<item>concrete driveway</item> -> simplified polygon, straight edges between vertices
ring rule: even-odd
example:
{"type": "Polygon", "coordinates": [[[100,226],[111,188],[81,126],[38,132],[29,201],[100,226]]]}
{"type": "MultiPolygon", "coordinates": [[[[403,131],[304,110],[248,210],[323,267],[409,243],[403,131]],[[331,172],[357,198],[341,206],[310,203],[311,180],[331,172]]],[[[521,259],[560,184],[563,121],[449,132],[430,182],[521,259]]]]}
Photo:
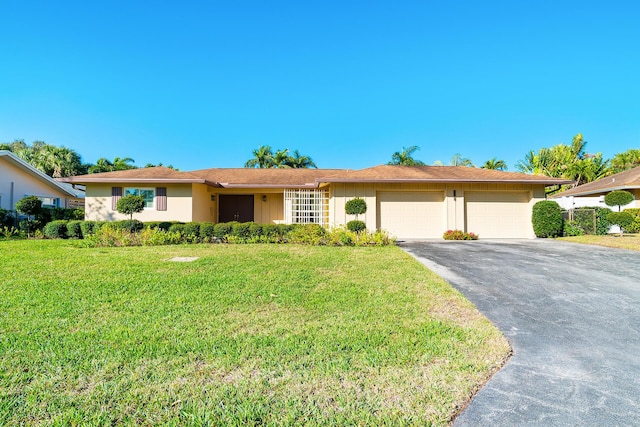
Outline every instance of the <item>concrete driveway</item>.
{"type": "Polygon", "coordinates": [[[546,240],[480,241],[471,242],[404,242],[400,246],[447,280],[460,291],[503,331],[514,349],[514,354],[503,369],[492,378],[454,422],[454,426],[591,426],[640,425],[640,253],[546,240]]]}

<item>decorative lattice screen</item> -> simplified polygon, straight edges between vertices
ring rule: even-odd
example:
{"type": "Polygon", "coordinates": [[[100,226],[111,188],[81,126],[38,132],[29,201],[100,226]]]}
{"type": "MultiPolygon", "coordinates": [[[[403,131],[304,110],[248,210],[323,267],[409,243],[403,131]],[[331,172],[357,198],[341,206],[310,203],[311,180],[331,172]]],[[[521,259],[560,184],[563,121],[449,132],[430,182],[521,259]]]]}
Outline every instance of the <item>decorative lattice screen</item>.
{"type": "Polygon", "coordinates": [[[313,223],[325,226],[329,224],[329,200],[327,190],[311,189],[285,189],[284,194],[284,198],[285,222],[289,224],[308,224],[313,223]]]}

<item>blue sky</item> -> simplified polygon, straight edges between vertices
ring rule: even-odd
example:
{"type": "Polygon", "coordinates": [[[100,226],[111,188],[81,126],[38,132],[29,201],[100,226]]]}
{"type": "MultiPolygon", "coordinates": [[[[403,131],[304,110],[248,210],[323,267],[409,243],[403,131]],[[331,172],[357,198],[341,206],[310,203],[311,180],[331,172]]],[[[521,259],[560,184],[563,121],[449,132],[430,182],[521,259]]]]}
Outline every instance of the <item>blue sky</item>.
{"type": "Polygon", "coordinates": [[[157,1],[61,2],[25,0],[0,4],[0,142],[39,140],[76,149],[87,163],[102,157],[133,157],[138,165],[162,162],[186,170],[214,167],[241,167],[258,145],[295,149],[312,157],[319,166],[360,168],[388,162],[393,152],[412,145],[421,146],[415,157],[430,164],[439,159],[446,163],[457,152],[479,164],[494,156],[506,160],[510,170],[529,150],[568,142],[580,131],[588,142],[587,152],[601,152],[607,157],[640,145],[640,3],[631,1],[447,2],[306,1],[168,2],[157,1]]]}

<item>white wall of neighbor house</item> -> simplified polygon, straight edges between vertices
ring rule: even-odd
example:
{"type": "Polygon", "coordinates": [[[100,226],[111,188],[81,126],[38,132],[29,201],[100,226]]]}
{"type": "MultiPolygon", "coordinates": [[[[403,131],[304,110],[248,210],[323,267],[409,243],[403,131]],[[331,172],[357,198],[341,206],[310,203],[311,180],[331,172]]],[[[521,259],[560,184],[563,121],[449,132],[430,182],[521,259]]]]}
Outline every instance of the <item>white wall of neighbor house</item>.
{"type": "Polygon", "coordinates": [[[363,220],[370,231],[383,228],[400,238],[439,238],[447,229],[458,229],[476,233],[485,238],[535,238],[531,222],[531,213],[533,205],[537,202],[545,199],[544,186],[528,184],[493,184],[489,183],[469,184],[388,183],[382,184],[339,183],[331,185],[330,200],[330,225],[340,227],[356,217],[346,214],[344,208],[346,201],[356,197],[363,198],[367,204],[367,213],[357,218],[363,220]]]}
{"type": "Polygon", "coordinates": [[[158,184],[136,183],[124,183],[106,184],[90,183],[86,185],[85,208],[85,220],[110,221],[129,219],[128,215],[121,214],[112,208],[112,187],[133,188],[154,188],[164,186],[167,190],[167,211],[159,211],[155,208],[147,208],[141,213],[134,214],[133,218],[144,222],[149,221],[176,221],[187,222],[192,221],[193,208],[192,184],[158,184]]]}
{"type": "Polygon", "coordinates": [[[43,198],[50,199],[56,199],[59,207],[65,208],[71,200],[81,200],[72,197],[52,185],[47,184],[43,179],[40,179],[0,157],[0,208],[8,210],[14,210],[16,202],[28,195],[32,195],[43,198]]]}

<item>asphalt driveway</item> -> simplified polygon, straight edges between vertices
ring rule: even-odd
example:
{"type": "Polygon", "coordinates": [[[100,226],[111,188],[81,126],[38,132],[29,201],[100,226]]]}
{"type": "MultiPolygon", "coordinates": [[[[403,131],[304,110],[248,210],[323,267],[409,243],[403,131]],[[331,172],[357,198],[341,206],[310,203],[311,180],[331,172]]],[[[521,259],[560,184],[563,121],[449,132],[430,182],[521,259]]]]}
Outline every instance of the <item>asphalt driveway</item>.
{"type": "Polygon", "coordinates": [[[514,349],[514,354],[503,369],[492,378],[454,422],[454,426],[571,426],[640,425],[640,253],[635,252],[547,240],[481,241],[470,242],[404,242],[400,246],[447,280],[471,301],[502,330],[514,349]]]}

